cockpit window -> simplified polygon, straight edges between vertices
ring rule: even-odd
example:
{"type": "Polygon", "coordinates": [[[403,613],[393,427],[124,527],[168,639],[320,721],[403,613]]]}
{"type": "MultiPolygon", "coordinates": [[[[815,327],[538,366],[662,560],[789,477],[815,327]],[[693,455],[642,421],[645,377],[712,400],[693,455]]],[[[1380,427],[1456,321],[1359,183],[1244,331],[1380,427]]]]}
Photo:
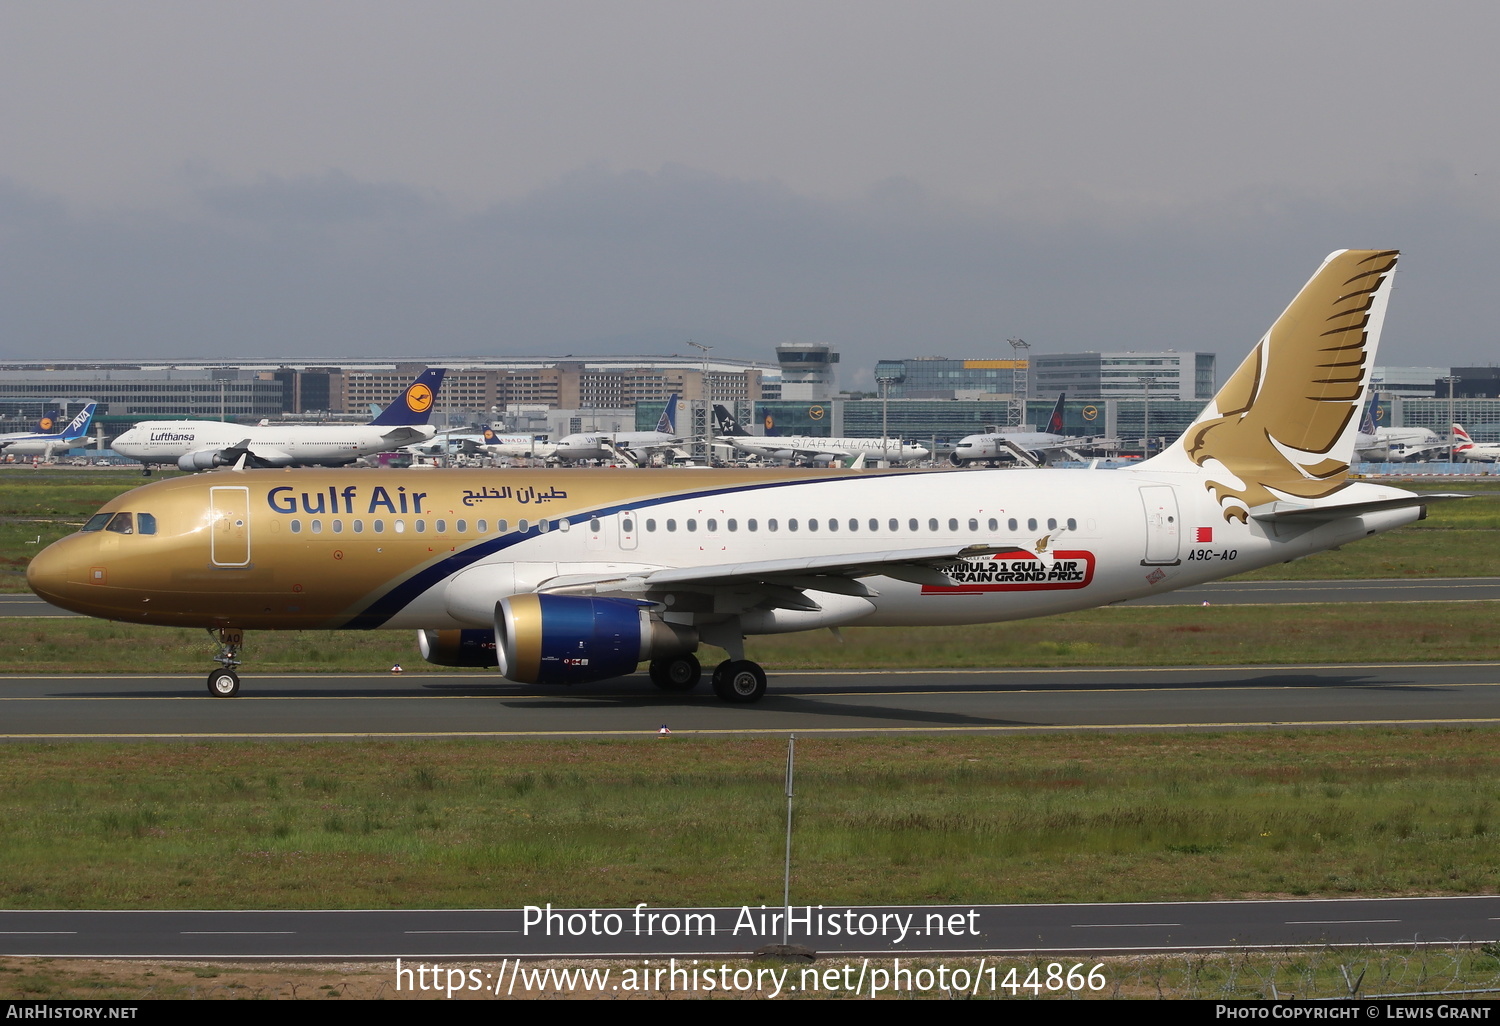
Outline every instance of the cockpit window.
{"type": "Polygon", "coordinates": [[[105,526],[114,514],[105,512],[96,514],[81,528],[81,532],[95,532],[103,530],[105,526]]]}
{"type": "Polygon", "coordinates": [[[106,531],[123,534],[134,534],[134,521],[132,513],[126,512],[121,512],[114,515],[106,527],[106,531]]]}
{"type": "Polygon", "coordinates": [[[156,532],[156,519],[153,514],[145,513],[139,513],[137,516],[137,529],[139,534],[146,535],[154,535],[156,532]]]}

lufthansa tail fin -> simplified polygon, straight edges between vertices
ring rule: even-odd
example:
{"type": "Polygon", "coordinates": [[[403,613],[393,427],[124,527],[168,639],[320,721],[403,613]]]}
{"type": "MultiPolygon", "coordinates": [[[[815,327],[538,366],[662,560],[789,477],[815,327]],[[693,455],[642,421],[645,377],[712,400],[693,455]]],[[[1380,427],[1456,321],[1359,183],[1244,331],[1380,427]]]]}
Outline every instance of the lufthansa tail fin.
{"type": "Polygon", "coordinates": [[[435,399],[445,373],[445,368],[429,368],[421,373],[401,394],[369,423],[373,426],[391,427],[423,425],[428,424],[435,405],[435,399]]]}
{"type": "Polygon", "coordinates": [[[1252,510],[1271,502],[1322,499],[1345,486],[1398,256],[1395,250],[1341,250],[1330,255],[1181,438],[1140,468],[1195,471],[1222,508],[1224,519],[1246,521],[1252,510]]]}

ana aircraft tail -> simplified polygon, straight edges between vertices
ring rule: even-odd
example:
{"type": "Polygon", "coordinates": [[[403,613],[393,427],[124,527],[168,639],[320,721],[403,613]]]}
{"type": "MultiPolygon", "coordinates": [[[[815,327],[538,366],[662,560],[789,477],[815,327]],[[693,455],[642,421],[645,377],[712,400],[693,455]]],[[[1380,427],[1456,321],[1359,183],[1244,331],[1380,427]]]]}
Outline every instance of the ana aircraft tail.
{"type": "Polygon", "coordinates": [[[390,427],[424,425],[428,423],[435,404],[435,399],[445,373],[445,368],[429,368],[421,373],[401,394],[369,423],[374,426],[390,427]]]}
{"type": "Polygon", "coordinates": [[[1222,507],[1224,519],[1246,521],[1252,509],[1271,502],[1322,499],[1346,485],[1358,427],[1358,419],[1373,364],[1397,258],[1397,251],[1345,250],[1332,253],[1181,438],[1143,466],[1156,470],[1195,470],[1222,507]]]}

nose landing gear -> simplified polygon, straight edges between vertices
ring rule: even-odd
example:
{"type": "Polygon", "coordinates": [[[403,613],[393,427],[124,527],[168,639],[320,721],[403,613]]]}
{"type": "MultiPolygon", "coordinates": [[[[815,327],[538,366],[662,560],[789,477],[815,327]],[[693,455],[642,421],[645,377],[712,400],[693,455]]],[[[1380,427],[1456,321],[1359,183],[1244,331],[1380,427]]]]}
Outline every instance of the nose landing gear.
{"type": "MultiPolygon", "coordinates": [[[[221,664],[221,668],[210,672],[207,679],[207,687],[210,695],[220,698],[234,697],[239,693],[240,681],[234,669],[240,665],[238,654],[243,644],[243,631],[235,628],[218,628],[217,633],[220,651],[212,658],[221,664]]],[[[215,633],[215,629],[208,628],[211,636],[215,633]]]]}

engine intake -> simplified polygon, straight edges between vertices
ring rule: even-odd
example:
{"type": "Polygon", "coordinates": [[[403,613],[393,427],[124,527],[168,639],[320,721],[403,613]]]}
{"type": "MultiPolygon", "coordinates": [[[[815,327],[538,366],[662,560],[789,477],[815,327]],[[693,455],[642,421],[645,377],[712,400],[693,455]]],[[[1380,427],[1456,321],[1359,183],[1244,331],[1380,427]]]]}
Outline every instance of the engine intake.
{"type": "Polygon", "coordinates": [[[640,661],[693,652],[699,640],[695,629],[651,618],[652,604],[644,601],[563,595],[525,594],[506,597],[495,606],[496,653],[499,670],[508,679],[522,683],[584,683],[633,673],[640,661]]]}

